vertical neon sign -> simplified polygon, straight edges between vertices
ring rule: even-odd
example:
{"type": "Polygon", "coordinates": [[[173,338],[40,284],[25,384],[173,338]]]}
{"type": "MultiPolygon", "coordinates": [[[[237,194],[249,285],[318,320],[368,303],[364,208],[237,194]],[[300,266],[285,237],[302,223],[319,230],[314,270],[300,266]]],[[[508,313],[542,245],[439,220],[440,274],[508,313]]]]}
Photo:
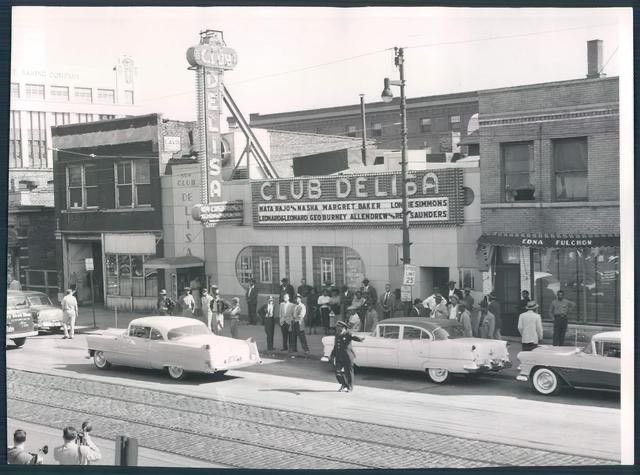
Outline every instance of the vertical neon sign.
{"type": "Polygon", "coordinates": [[[220,127],[223,80],[224,71],[232,69],[237,65],[237,55],[233,49],[226,47],[222,31],[208,30],[201,32],[200,44],[187,49],[187,60],[196,72],[196,81],[198,120],[199,144],[198,158],[202,167],[202,201],[205,205],[217,203],[222,199],[221,172],[220,127]]]}

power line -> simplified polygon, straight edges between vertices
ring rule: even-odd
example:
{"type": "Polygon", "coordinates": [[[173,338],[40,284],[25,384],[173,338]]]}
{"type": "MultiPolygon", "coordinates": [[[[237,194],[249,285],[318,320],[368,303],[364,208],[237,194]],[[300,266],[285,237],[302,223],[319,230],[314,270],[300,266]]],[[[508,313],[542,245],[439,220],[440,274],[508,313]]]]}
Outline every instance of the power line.
{"type": "MultiPolygon", "coordinates": [[[[454,45],[515,38],[541,35],[569,31],[573,31],[582,29],[615,26],[617,25],[612,23],[611,24],[589,25],[562,29],[548,30],[537,32],[523,33],[511,35],[497,36],[464,40],[429,43],[418,45],[408,46],[404,49],[415,49],[438,46],[454,45]]],[[[395,48],[385,48],[357,55],[317,64],[269,74],[231,83],[232,85],[241,84],[257,81],[263,79],[306,71],[344,62],[393,50],[395,48]]],[[[188,91],[150,98],[143,99],[137,102],[148,102],[166,98],[188,95],[193,93],[193,91],[188,91]]]]}

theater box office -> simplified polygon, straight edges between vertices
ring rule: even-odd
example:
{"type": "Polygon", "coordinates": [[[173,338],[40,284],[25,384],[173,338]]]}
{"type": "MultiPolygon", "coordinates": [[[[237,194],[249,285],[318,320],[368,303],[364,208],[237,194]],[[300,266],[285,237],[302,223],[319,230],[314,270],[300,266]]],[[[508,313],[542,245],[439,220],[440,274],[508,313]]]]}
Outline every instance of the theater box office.
{"type": "MultiPolygon", "coordinates": [[[[363,278],[367,277],[379,293],[389,281],[395,290],[402,285],[401,180],[399,173],[350,173],[346,171],[338,175],[269,180],[241,180],[224,182],[223,197],[226,201],[241,200],[244,204],[242,225],[221,224],[205,230],[206,271],[220,286],[225,295],[243,295],[251,278],[256,280],[259,294],[277,293],[281,278],[288,277],[295,288],[304,277],[310,285],[320,289],[326,282],[336,286],[360,287],[363,278]]],[[[418,266],[416,284],[412,290],[412,298],[425,298],[437,286],[446,286],[447,280],[462,281],[481,293],[481,282],[475,251],[480,234],[479,175],[478,161],[465,163],[424,164],[428,169],[411,171],[407,184],[412,246],[412,264],[418,266]]]]}

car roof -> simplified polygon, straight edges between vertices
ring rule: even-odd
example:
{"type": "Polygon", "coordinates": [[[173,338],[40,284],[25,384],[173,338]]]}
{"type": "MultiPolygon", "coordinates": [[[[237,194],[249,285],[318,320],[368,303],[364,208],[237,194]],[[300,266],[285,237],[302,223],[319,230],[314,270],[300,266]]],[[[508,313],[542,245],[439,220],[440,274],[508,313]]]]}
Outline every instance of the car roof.
{"type": "Polygon", "coordinates": [[[621,338],[621,332],[619,331],[611,331],[607,332],[603,332],[593,335],[592,340],[593,341],[617,341],[619,342],[621,338]]]}
{"type": "Polygon", "coordinates": [[[152,326],[164,333],[166,333],[172,329],[180,326],[200,324],[205,325],[202,321],[194,318],[173,316],[149,316],[147,317],[143,317],[132,320],[129,325],[148,326],[152,326]]]}
{"type": "Polygon", "coordinates": [[[8,290],[6,295],[44,295],[48,297],[48,295],[42,292],[29,290],[8,290]]]}
{"type": "Polygon", "coordinates": [[[456,320],[444,319],[435,319],[420,317],[400,317],[396,318],[391,318],[379,321],[378,324],[392,324],[409,325],[416,326],[431,331],[439,327],[446,329],[446,328],[460,325],[456,320]]]}

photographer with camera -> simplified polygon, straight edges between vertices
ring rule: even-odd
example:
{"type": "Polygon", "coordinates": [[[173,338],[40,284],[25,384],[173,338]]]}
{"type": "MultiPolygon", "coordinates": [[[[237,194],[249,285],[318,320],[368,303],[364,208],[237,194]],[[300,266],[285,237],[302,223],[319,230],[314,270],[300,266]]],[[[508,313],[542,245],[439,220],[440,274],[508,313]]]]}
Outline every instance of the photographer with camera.
{"type": "Polygon", "coordinates": [[[101,454],[98,448],[93,442],[89,434],[92,428],[86,420],[82,425],[82,432],[78,432],[74,427],[69,426],[63,429],[63,433],[64,445],[54,448],[54,459],[62,465],[86,465],[101,460],[101,454]]]}
{"type": "Polygon", "coordinates": [[[27,452],[25,445],[26,443],[26,431],[19,429],[14,432],[13,438],[14,440],[14,446],[8,448],[7,457],[8,464],[42,464],[44,459],[44,455],[48,453],[48,446],[45,446],[36,453],[27,452]]]}

